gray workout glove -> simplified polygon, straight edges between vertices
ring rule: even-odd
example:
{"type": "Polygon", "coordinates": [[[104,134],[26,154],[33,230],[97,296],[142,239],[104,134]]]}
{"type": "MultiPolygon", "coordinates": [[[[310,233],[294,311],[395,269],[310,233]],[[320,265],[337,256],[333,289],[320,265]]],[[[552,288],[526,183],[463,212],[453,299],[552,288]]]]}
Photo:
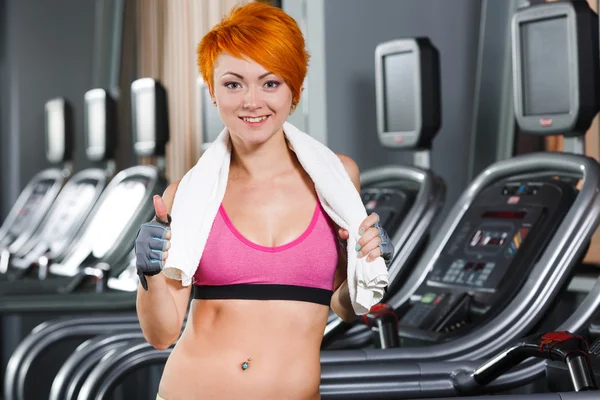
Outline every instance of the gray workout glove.
{"type": "Polygon", "coordinates": [[[381,255],[385,262],[386,266],[389,271],[394,254],[394,246],[386,231],[381,225],[379,221],[373,226],[378,229],[380,238],[381,238],[382,242],[379,246],[381,251],[381,255]]]}
{"type": "Polygon", "coordinates": [[[168,214],[168,221],[164,221],[157,217],[150,222],[141,225],[135,240],[136,267],[140,282],[144,290],[148,291],[148,286],[146,276],[153,276],[158,274],[162,271],[163,265],[162,254],[166,248],[167,241],[165,237],[170,228],[171,218],[168,214]]]}

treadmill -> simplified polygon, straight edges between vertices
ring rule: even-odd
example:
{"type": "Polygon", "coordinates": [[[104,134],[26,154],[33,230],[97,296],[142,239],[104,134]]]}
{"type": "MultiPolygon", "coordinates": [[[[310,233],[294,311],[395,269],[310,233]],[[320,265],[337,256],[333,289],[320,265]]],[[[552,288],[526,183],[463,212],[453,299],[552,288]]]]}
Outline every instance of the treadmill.
{"type": "Polygon", "coordinates": [[[98,88],[87,91],[84,96],[86,151],[88,160],[107,163],[105,169],[95,168],[88,168],[77,173],[66,183],[43,222],[33,236],[16,248],[12,246],[8,249],[10,253],[7,271],[0,276],[0,280],[16,280],[26,275],[31,276],[36,272],[43,275],[47,273],[43,266],[61,259],[76,240],[76,235],[83,226],[93,207],[98,200],[114,170],[114,152],[116,145],[116,124],[115,119],[116,105],[109,93],[103,89],[98,88]]]}
{"type": "MultiPolygon", "coordinates": [[[[110,276],[120,273],[133,247],[136,233],[140,225],[153,217],[152,195],[161,194],[167,186],[163,162],[160,166],[148,165],[133,166],[117,173],[107,186],[91,212],[84,228],[77,234],[78,239],[58,261],[45,259],[46,264],[38,262],[37,271],[33,276],[20,276],[24,279],[0,283],[0,313],[23,312],[37,312],[44,310],[80,311],[111,308],[110,299],[114,301],[112,307],[134,310],[135,306],[135,296],[118,294],[112,297],[107,292],[106,283],[110,276]],[[85,296],[85,306],[73,299],[79,296],[85,296]]],[[[135,151],[138,156],[149,156],[164,157],[164,149],[168,139],[168,126],[166,122],[166,91],[160,83],[150,79],[139,79],[132,84],[135,135],[134,142],[135,151]]],[[[101,154],[106,145],[99,139],[95,137],[88,147],[88,154],[101,154]]]]}
{"type": "MultiPolygon", "coordinates": [[[[467,188],[404,289],[389,301],[397,313],[397,322],[388,323],[393,329],[378,332],[381,343],[394,344],[385,350],[367,349],[351,352],[322,352],[322,398],[427,398],[517,390],[546,376],[554,390],[563,390],[557,384],[574,366],[558,368],[550,361],[539,361],[529,356],[549,356],[542,346],[561,342],[564,337],[583,333],[600,309],[600,276],[585,298],[552,334],[536,334],[546,315],[555,312],[559,294],[565,290],[574,273],[574,266],[583,259],[592,235],[600,223],[599,163],[584,155],[584,136],[599,108],[598,17],[585,2],[543,4],[520,10],[514,15],[512,25],[515,115],[522,132],[545,136],[565,134],[565,153],[533,153],[498,162],[488,168],[467,188]],[[559,88],[549,94],[547,81],[559,88]],[[519,350],[527,347],[532,351],[519,354],[519,350]]],[[[600,343],[576,351],[587,354],[582,360],[594,359],[600,343]]],[[[585,394],[570,395],[561,398],[585,398],[585,394]]]]}
{"type": "Polygon", "coordinates": [[[0,274],[7,272],[11,252],[18,252],[35,233],[39,226],[51,207],[64,184],[72,172],[73,133],[72,110],[70,104],[63,98],[55,98],[45,103],[45,130],[46,156],[49,162],[58,166],[53,168],[46,169],[35,175],[22,191],[0,228],[0,274]],[[57,167],[63,162],[62,168],[57,167]]]}
{"type": "MultiPolygon", "coordinates": [[[[577,264],[583,259],[592,235],[600,223],[600,163],[583,155],[583,137],[598,109],[598,31],[596,16],[585,3],[551,3],[519,11],[513,19],[513,50],[515,110],[518,123],[525,132],[543,135],[555,135],[570,131],[564,142],[570,153],[537,153],[518,156],[495,163],[482,172],[465,190],[437,233],[404,286],[386,301],[394,316],[380,324],[371,323],[391,314],[374,311],[366,318],[374,347],[351,350],[326,350],[321,352],[321,394],[323,399],[427,398],[504,391],[517,388],[545,376],[545,362],[526,360],[514,370],[490,382],[474,380],[474,371],[507,347],[535,333],[546,315],[553,312],[559,296],[566,288],[577,264]],[[548,82],[566,83],[571,90],[568,112],[555,112],[563,92],[556,96],[540,95],[548,82]],[[549,53],[556,58],[552,64],[543,57],[549,53]],[[560,65],[570,65],[568,74],[560,71],[560,65]],[[559,49],[547,49],[547,43],[559,49]],[[556,40],[545,40],[550,35],[556,40]]],[[[119,375],[111,374],[114,383],[137,367],[166,361],[169,351],[141,348],[124,364],[118,362],[119,354],[107,355],[97,367],[97,371],[119,367],[119,375]]],[[[555,331],[576,333],[583,330],[600,308],[600,282],[599,278],[582,303],[555,331]]],[[[89,376],[100,376],[93,370],[89,376]]]]}
{"type": "MultiPolygon", "coordinates": [[[[444,181],[430,170],[430,154],[433,140],[439,129],[441,122],[440,67],[438,50],[427,37],[397,39],[379,44],[375,50],[375,68],[377,124],[377,133],[380,144],[385,148],[414,152],[414,166],[402,165],[388,165],[365,171],[361,174],[361,197],[368,213],[377,212],[395,247],[395,254],[389,269],[389,284],[383,302],[399,289],[412,271],[428,242],[431,227],[444,204],[446,189],[444,181]],[[407,111],[397,112],[398,107],[407,111]]],[[[356,339],[355,331],[361,331],[362,327],[343,322],[335,313],[330,312],[322,343],[324,349],[359,347],[363,341],[356,339]],[[340,335],[350,328],[349,335],[340,335]]]]}

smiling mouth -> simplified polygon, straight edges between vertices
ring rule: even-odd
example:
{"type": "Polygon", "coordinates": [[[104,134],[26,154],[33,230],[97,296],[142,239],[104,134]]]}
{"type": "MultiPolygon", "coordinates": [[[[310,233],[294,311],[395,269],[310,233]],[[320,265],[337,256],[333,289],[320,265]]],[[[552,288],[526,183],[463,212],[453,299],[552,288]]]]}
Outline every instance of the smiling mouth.
{"type": "Polygon", "coordinates": [[[253,123],[259,123],[264,121],[269,117],[267,114],[266,116],[254,117],[240,117],[244,122],[253,123]]]}

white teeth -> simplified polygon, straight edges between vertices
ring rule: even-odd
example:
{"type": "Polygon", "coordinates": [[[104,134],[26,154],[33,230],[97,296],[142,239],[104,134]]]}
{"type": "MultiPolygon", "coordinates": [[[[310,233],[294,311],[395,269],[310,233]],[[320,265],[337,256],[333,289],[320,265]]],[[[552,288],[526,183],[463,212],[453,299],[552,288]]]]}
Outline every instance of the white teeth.
{"type": "Polygon", "coordinates": [[[267,116],[265,116],[261,117],[254,118],[248,117],[243,117],[242,119],[249,122],[254,123],[260,122],[267,118],[267,116]]]}

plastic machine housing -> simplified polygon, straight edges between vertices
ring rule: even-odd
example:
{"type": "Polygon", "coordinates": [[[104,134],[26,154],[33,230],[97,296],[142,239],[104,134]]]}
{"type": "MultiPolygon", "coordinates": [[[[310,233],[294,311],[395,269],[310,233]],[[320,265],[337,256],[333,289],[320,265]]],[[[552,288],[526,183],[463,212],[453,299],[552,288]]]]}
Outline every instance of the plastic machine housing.
{"type": "Polygon", "coordinates": [[[165,87],[159,82],[150,78],[142,78],[133,82],[131,86],[132,118],[132,126],[134,134],[134,146],[136,155],[141,156],[164,156],[167,143],[169,139],[169,124],[167,106],[167,97],[165,87]]]}
{"type": "Polygon", "coordinates": [[[598,17],[585,2],[557,2],[551,9],[542,5],[520,10],[512,19],[513,89],[515,96],[514,106],[517,123],[522,131],[535,135],[562,134],[569,136],[583,135],[597,113],[600,93],[597,89],[599,83],[598,34],[598,17]],[[552,102],[544,101],[552,98],[552,102]],[[540,40],[544,35],[546,40],[540,40]]]}
{"type": "Polygon", "coordinates": [[[105,89],[97,88],[86,92],[84,96],[85,108],[84,116],[86,156],[93,161],[97,161],[112,160],[118,143],[116,116],[116,101],[105,89]]]}
{"type": "Polygon", "coordinates": [[[377,132],[380,141],[386,148],[430,149],[434,138],[439,129],[441,121],[440,68],[438,51],[428,38],[404,38],[381,43],[375,49],[375,75],[377,115],[377,132]]]}

